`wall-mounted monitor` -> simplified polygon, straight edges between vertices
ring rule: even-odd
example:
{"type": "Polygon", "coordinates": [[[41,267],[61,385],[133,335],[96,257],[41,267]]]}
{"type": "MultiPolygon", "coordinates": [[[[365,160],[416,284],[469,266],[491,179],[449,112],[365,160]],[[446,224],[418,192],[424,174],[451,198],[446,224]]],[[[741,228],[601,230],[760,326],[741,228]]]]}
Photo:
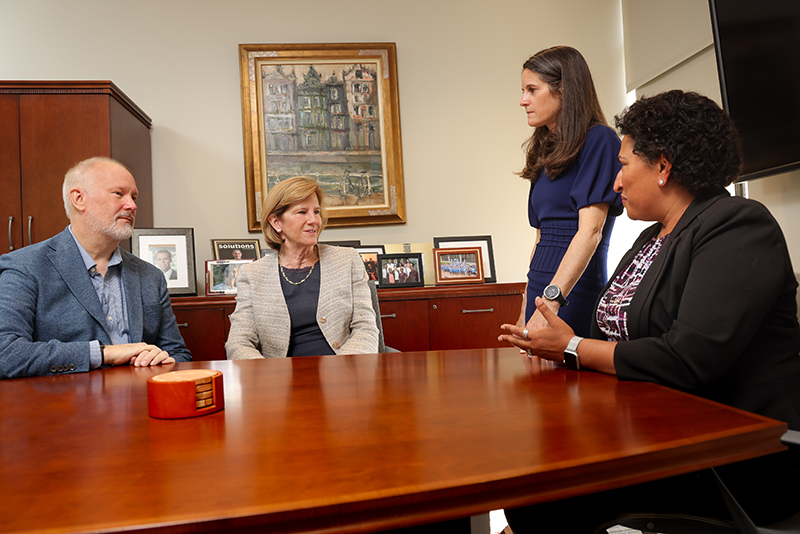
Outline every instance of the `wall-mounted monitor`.
{"type": "Polygon", "coordinates": [[[789,171],[800,167],[800,0],[709,0],[723,105],[738,127],[742,140],[744,159],[743,172],[738,181],[750,180],[789,171]]]}

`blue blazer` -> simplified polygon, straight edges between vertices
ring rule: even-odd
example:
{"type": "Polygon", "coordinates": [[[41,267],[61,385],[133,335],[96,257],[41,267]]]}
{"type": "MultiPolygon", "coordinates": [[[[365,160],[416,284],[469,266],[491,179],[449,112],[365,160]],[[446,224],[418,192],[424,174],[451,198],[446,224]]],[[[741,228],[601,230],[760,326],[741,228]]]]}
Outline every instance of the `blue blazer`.
{"type": "MultiPolygon", "coordinates": [[[[69,230],[65,230],[45,241],[0,256],[0,378],[6,378],[45,375],[57,372],[84,372],[90,369],[90,341],[97,340],[104,344],[111,344],[101,305],[77,246],[69,230]]],[[[174,317],[164,275],[159,269],[121,249],[122,278],[124,283],[131,342],[143,342],[155,345],[166,351],[177,361],[191,361],[191,356],[184,343],[174,317]]]]}

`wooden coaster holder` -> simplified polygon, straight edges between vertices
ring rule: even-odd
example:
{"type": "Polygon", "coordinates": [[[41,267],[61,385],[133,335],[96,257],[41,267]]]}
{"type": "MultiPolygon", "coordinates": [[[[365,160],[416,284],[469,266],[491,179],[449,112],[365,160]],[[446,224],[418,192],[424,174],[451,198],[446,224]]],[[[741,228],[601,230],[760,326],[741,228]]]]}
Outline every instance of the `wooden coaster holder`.
{"type": "Polygon", "coordinates": [[[149,378],[147,382],[148,410],[151,417],[164,419],[185,418],[195,417],[212,413],[222,410],[224,406],[223,377],[221,371],[201,369],[193,369],[160,374],[149,378]]]}

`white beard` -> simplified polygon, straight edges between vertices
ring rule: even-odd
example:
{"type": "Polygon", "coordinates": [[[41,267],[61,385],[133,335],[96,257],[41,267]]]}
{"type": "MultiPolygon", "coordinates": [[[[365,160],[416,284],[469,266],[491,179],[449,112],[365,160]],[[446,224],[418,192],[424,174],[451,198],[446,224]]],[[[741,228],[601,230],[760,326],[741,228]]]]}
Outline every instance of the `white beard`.
{"type": "Polygon", "coordinates": [[[126,223],[122,228],[117,225],[117,217],[124,216],[134,218],[133,214],[129,212],[122,212],[116,216],[114,221],[107,224],[100,220],[91,212],[86,212],[86,221],[91,228],[97,232],[103,235],[119,241],[130,238],[132,234],[133,224],[126,223]]]}

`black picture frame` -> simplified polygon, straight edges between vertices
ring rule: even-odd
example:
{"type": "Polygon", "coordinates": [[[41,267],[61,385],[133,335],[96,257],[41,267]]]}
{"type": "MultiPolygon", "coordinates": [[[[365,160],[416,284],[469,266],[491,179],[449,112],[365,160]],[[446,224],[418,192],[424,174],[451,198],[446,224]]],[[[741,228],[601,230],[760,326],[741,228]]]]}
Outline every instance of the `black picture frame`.
{"type": "Polygon", "coordinates": [[[360,240],[341,240],[337,241],[320,241],[319,244],[334,246],[354,248],[357,248],[361,246],[360,240]]]}
{"type": "Polygon", "coordinates": [[[238,260],[245,259],[256,260],[261,258],[261,244],[259,239],[212,239],[211,242],[213,255],[215,260],[238,260]],[[235,257],[234,255],[237,250],[241,252],[241,257],[235,257]]]}
{"type": "Polygon", "coordinates": [[[465,236],[433,237],[433,244],[435,249],[478,247],[482,248],[482,263],[484,271],[484,283],[496,283],[497,279],[496,275],[491,235],[481,235],[477,236],[465,236]]]}
{"type": "Polygon", "coordinates": [[[134,228],[131,238],[131,248],[133,255],[155,266],[164,272],[159,265],[159,258],[165,258],[164,252],[170,252],[170,268],[165,273],[170,296],[192,296],[197,294],[196,281],[194,241],[193,228],[134,228]]]}
{"type": "Polygon", "coordinates": [[[377,258],[380,275],[380,281],[379,283],[381,288],[399,288],[424,287],[424,277],[422,255],[421,253],[393,253],[391,254],[380,254],[377,258]],[[393,274],[398,272],[399,266],[409,261],[413,267],[413,272],[418,273],[409,277],[406,271],[406,276],[393,274]],[[414,278],[410,282],[409,278],[414,278]]]}
{"type": "Polygon", "coordinates": [[[363,245],[365,246],[354,247],[358,252],[365,266],[365,270],[367,271],[368,279],[375,282],[376,286],[380,286],[380,272],[378,260],[379,255],[385,254],[385,247],[382,245],[363,245]]]}

